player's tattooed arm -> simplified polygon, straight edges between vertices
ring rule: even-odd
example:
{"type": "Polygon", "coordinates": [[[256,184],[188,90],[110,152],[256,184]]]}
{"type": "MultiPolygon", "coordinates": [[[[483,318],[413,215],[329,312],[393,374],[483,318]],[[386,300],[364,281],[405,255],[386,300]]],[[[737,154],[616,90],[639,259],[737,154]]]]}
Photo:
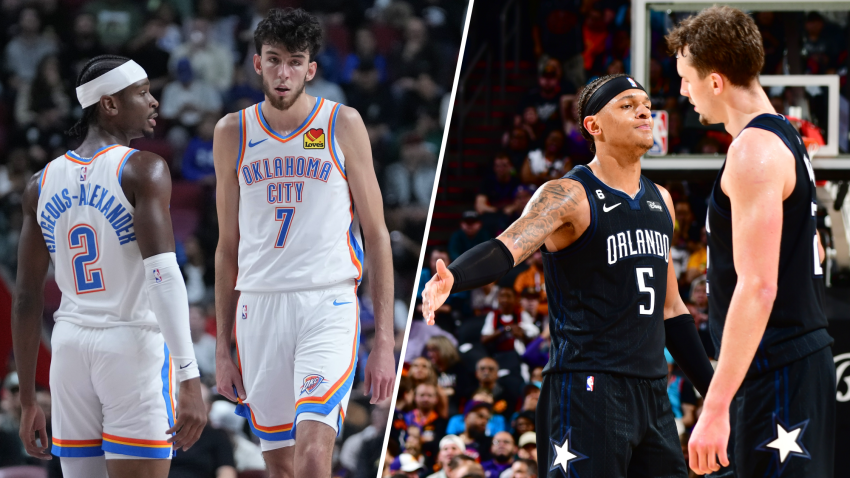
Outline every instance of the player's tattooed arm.
{"type": "Polygon", "coordinates": [[[520,218],[511,225],[498,239],[506,245],[514,257],[514,264],[519,264],[534,253],[552,233],[567,225],[572,225],[581,214],[588,214],[587,196],[581,184],[574,180],[568,179],[561,179],[547,182],[537,190],[526,206],[520,218]]]}

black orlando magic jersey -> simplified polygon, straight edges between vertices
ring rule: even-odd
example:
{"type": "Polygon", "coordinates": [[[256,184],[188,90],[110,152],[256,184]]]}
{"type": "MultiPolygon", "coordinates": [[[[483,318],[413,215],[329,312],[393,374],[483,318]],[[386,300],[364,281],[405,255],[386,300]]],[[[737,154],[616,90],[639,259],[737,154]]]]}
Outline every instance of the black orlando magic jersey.
{"type": "MultiPolygon", "coordinates": [[[[796,184],[792,193],[783,203],[783,215],[777,293],[765,332],[749,371],[750,375],[775,369],[814,352],[832,343],[832,339],[826,330],[828,324],[823,307],[824,286],[822,269],[819,261],[816,232],[816,190],[813,171],[804,145],[798,133],[782,115],[764,114],[753,119],[745,128],[760,128],[776,134],[786,145],[794,155],[796,166],[796,184]]],[[[708,265],[709,327],[715,346],[720,348],[725,320],[737,280],[734,264],[730,198],[721,190],[721,180],[725,167],[725,162],[713,186],[706,225],[708,241],[708,265]]]]}
{"type": "Polygon", "coordinates": [[[551,345],[547,372],[598,371],[649,379],[667,376],[667,369],[663,353],[665,337],[663,319],[670,245],[673,231],[673,223],[660,192],[652,182],[641,176],[639,193],[633,198],[604,184],[586,166],[577,166],[565,176],[582,184],[587,193],[591,215],[590,225],[575,243],[557,252],[543,251],[546,287],[549,298],[551,345]]]}

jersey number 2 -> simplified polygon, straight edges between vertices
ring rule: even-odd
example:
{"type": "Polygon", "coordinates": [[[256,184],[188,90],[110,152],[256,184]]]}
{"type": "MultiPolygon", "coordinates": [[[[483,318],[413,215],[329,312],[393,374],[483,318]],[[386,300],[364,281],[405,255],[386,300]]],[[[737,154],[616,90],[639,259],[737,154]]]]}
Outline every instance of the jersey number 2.
{"type": "Polygon", "coordinates": [[[99,255],[96,231],[90,225],[80,224],[70,229],[69,236],[70,250],[83,249],[72,257],[72,267],[75,278],[75,284],[77,295],[105,290],[102,269],[90,268],[99,260],[99,255]]]}
{"type": "Polygon", "coordinates": [[[294,216],[295,208],[289,207],[280,207],[275,209],[275,220],[282,222],[278,236],[275,244],[275,248],[283,248],[286,242],[287,235],[290,228],[293,216],[294,216]]]}
{"type": "Polygon", "coordinates": [[[644,304],[639,304],[639,313],[642,315],[651,315],[653,314],[655,302],[654,289],[646,284],[646,277],[653,278],[653,269],[650,267],[637,267],[635,270],[637,279],[638,289],[640,293],[649,293],[649,305],[648,309],[644,304]]]}

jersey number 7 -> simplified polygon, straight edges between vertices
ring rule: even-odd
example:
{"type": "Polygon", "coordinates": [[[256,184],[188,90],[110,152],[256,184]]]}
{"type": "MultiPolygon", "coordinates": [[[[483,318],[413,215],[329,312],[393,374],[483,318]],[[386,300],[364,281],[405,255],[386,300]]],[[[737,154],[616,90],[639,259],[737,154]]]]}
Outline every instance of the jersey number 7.
{"type": "Polygon", "coordinates": [[[283,248],[286,242],[287,235],[290,228],[295,209],[294,207],[279,207],[275,209],[275,220],[281,222],[279,233],[275,244],[275,248],[283,248]]]}

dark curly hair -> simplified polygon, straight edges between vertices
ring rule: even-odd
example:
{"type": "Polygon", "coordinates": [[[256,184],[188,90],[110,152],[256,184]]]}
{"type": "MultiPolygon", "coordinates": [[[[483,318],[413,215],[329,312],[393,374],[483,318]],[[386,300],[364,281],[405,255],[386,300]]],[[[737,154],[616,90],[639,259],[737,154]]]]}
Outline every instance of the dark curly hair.
{"type": "Polygon", "coordinates": [[[578,117],[579,119],[579,130],[582,135],[589,143],[589,147],[590,151],[595,153],[595,142],[593,137],[585,128],[583,124],[583,120],[587,105],[590,99],[597,90],[607,82],[619,77],[628,77],[629,75],[620,73],[618,74],[606,75],[593,80],[584,87],[579,97],[578,117]]]}
{"type": "MultiPolygon", "coordinates": [[[[99,77],[131,60],[123,56],[113,55],[100,55],[93,58],[86,63],[80,72],[75,85],[77,87],[99,77]]],[[[65,133],[69,135],[80,138],[84,138],[88,130],[89,125],[96,120],[97,114],[98,102],[84,109],[81,118],[65,133]]]]}
{"type": "Polygon", "coordinates": [[[261,54],[262,45],[282,45],[290,52],[309,51],[309,61],[314,61],[322,45],[322,28],[317,18],[313,15],[300,8],[273,8],[258,25],[254,33],[254,39],[257,55],[261,54]]]}

